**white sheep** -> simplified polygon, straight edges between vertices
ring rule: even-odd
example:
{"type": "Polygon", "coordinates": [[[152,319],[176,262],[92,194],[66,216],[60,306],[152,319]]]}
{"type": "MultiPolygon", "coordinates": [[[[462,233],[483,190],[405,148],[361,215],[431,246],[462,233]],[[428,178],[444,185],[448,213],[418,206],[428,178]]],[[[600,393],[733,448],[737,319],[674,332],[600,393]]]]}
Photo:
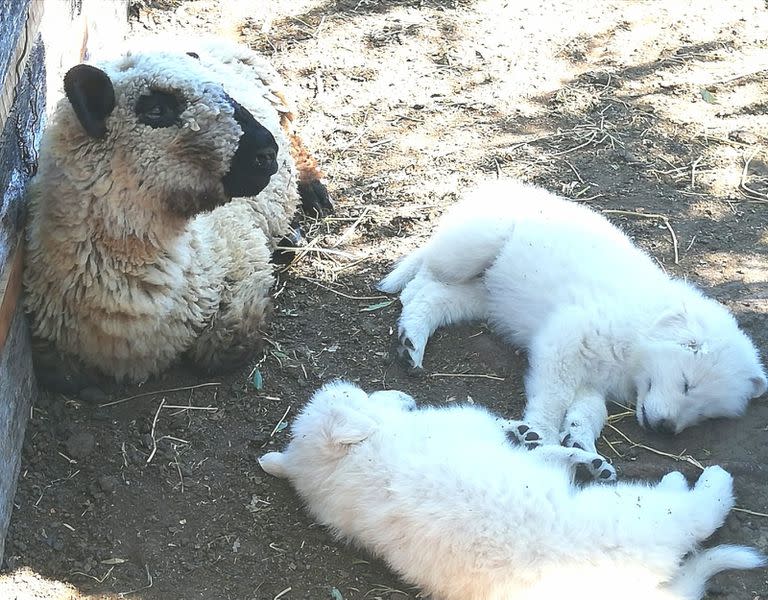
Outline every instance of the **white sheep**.
{"type": "Polygon", "coordinates": [[[81,387],[102,373],[120,380],[141,381],[163,370],[185,353],[205,370],[214,370],[244,360],[260,339],[274,279],[270,258],[279,238],[288,232],[300,201],[317,212],[330,208],[319,170],[290,130],[292,114],[285,101],[279,76],[264,59],[244,47],[210,39],[176,51],[131,52],[96,66],[77,65],[65,77],[66,98],[57,105],[42,140],[38,173],[30,185],[25,275],[25,304],[33,330],[38,376],[55,387],[81,387]]]}

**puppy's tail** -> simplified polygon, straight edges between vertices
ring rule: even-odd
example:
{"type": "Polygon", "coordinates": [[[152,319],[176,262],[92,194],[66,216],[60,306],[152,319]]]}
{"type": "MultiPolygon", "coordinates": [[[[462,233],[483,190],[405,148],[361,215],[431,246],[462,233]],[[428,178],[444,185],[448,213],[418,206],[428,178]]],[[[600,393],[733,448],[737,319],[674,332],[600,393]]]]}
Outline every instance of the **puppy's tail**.
{"type": "Polygon", "coordinates": [[[743,570],[757,568],[766,565],[766,558],[754,549],[749,547],[730,545],[721,545],[696,554],[684,561],[680,569],[673,579],[667,585],[668,589],[676,593],[682,600],[700,600],[705,593],[707,581],[719,572],[732,569],[743,570]]]}
{"type": "Polygon", "coordinates": [[[422,249],[417,249],[400,260],[392,271],[382,280],[377,284],[377,289],[383,292],[392,294],[400,292],[415,276],[423,264],[422,249]]]}

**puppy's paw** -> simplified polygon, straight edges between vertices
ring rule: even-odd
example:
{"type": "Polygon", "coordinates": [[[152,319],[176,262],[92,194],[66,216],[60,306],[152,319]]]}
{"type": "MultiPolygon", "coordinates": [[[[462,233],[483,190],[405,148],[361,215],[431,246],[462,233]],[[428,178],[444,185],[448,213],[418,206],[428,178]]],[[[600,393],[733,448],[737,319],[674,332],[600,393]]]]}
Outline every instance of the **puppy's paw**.
{"type": "Polygon", "coordinates": [[[578,449],[593,453],[596,453],[596,449],[594,441],[591,436],[585,435],[585,432],[575,428],[570,428],[561,433],[561,445],[565,447],[578,449]]]}
{"type": "Polygon", "coordinates": [[[519,445],[523,446],[528,450],[533,450],[541,446],[543,442],[542,436],[523,421],[509,421],[505,427],[507,438],[515,445],[519,445]]]}
{"type": "Polygon", "coordinates": [[[658,485],[657,488],[673,491],[689,491],[688,483],[684,475],[678,471],[673,471],[663,476],[658,485]]]}
{"type": "Polygon", "coordinates": [[[718,502],[732,502],[733,496],[733,478],[727,471],[716,465],[705,468],[694,486],[694,490],[700,494],[710,497],[718,502]]]}
{"type": "Polygon", "coordinates": [[[404,327],[399,327],[398,336],[394,346],[394,352],[403,366],[413,374],[421,374],[423,370],[424,345],[415,340],[415,336],[411,336],[404,327]]]}
{"type": "Polygon", "coordinates": [[[615,468],[610,464],[601,455],[594,453],[592,458],[582,463],[580,463],[589,474],[592,480],[599,483],[614,483],[617,479],[617,474],[615,468]]]}

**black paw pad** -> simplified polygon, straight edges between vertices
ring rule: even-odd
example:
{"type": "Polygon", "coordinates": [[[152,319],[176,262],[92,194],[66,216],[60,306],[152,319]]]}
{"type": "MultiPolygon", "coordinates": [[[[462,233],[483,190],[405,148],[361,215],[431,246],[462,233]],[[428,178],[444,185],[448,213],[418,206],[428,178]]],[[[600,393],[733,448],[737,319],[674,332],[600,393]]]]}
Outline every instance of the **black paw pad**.
{"type": "Polygon", "coordinates": [[[592,468],[593,467],[596,471],[603,464],[603,460],[601,459],[596,458],[591,461],[592,468]]]}
{"type": "Polygon", "coordinates": [[[541,439],[539,435],[535,432],[531,431],[526,434],[524,438],[525,442],[533,442],[537,441],[541,439]]]}
{"type": "Polygon", "coordinates": [[[567,434],[563,439],[561,443],[562,446],[566,446],[567,448],[571,442],[572,437],[571,434],[567,434]]]}
{"type": "Polygon", "coordinates": [[[612,476],[611,470],[605,469],[599,473],[599,478],[604,480],[606,479],[610,479],[612,476]]]}
{"type": "Polygon", "coordinates": [[[576,442],[574,443],[573,443],[572,447],[575,448],[582,450],[584,450],[585,449],[581,443],[577,442],[576,442]]]}
{"type": "Polygon", "coordinates": [[[415,346],[408,336],[404,333],[399,334],[399,341],[401,348],[401,352],[405,350],[411,351],[415,350],[415,346]]]}
{"type": "Polygon", "coordinates": [[[525,434],[530,428],[529,426],[525,425],[519,425],[517,429],[518,433],[521,435],[525,434]]]}

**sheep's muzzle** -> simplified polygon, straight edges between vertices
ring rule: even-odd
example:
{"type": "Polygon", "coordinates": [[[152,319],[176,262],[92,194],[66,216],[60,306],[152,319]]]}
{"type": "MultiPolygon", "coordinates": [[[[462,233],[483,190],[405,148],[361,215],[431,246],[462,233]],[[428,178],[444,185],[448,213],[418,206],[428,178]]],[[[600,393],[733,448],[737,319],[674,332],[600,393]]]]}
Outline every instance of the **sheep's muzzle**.
{"type": "Polygon", "coordinates": [[[257,122],[251,113],[235,101],[230,99],[234,110],[234,118],[243,131],[239,144],[231,163],[229,171],[222,180],[225,192],[230,197],[254,196],[261,192],[268,184],[272,175],[276,173],[278,169],[277,157],[278,147],[274,138],[270,131],[257,122]]]}

